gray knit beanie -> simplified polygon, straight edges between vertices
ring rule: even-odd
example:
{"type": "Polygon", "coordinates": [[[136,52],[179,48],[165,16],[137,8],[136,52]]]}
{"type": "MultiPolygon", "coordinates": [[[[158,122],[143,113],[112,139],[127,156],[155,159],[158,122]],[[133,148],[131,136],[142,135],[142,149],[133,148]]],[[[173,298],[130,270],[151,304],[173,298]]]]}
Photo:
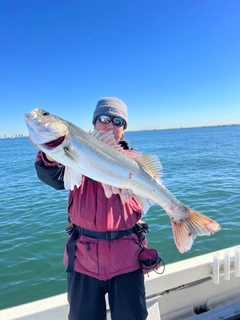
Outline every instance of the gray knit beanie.
{"type": "Polygon", "coordinates": [[[124,130],[125,128],[126,130],[128,119],[127,106],[120,99],[112,97],[107,97],[99,100],[94,111],[93,116],[92,123],[95,124],[96,120],[99,115],[106,115],[114,117],[120,117],[125,120],[124,130]]]}

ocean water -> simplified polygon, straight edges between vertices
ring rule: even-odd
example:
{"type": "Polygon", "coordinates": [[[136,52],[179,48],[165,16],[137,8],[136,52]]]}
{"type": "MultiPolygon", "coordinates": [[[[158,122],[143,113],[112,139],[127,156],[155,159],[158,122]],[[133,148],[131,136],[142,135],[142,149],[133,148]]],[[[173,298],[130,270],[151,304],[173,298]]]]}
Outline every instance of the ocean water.
{"type": "MultiPolygon", "coordinates": [[[[209,237],[198,237],[190,251],[181,255],[175,247],[169,219],[163,210],[155,204],[142,219],[150,225],[150,232],[147,236],[149,247],[156,248],[167,266],[170,263],[240,244],[240,125],[179,129],[126,132],[125,138],[131,141],[131,146],[139,148],[146,154],[154,154],[159,157],[163,167],[162,172],[162,180],[164,185],[183,203],[217,221],[223,227],[219,232],[209,237]]],[[[67,237],[65,230],[67,222],[67,191],[57,191],[45,185],[37,178],[34,167],[36,150],[29,142],[29,138],[16,138],[14,139],[0,139],[0,209],[0,309],[2,309],[58,294],[66,292],[66,269],[62,262],[64,248],[67,237]]]]}

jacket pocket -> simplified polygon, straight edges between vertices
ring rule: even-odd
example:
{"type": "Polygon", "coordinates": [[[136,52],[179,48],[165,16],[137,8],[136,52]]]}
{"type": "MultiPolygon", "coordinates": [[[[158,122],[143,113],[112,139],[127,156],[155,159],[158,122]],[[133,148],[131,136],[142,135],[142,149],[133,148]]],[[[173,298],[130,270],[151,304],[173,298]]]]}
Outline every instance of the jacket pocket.
{"type": "Polygon", "coordinates": [[[98,241],[100,240],[91,239],[85,236],[81,236],[76,242],[75,249],[75,267],[76,269],[85,270],[92,273],[97,274],[99,273],[98,254],[98,241]]]}

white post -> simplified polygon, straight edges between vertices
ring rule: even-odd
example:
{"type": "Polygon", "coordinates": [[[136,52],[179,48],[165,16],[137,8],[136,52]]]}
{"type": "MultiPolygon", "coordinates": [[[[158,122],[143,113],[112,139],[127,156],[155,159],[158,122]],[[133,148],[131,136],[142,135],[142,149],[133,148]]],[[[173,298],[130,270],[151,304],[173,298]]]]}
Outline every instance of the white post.
{"type": "Polygon", "coordinates": [[[239,246],[235,248],[234,253],[235,257],[234,261],[235,273],[234,273],[236,277],[240,277],[240,246],[239,246]]]}
{"type": "Polygon", "coordinates": [[[219,253],[215,253],[214,255],[213,253],[213,283],[215,284],[219,284],[219,259],[220,255],[219,253]]]}
{"type": "Polygon", "coordinates": [[[230,280],[230,250],[226,250],[224,254],[224,279],[226,280],[230,280]]]}

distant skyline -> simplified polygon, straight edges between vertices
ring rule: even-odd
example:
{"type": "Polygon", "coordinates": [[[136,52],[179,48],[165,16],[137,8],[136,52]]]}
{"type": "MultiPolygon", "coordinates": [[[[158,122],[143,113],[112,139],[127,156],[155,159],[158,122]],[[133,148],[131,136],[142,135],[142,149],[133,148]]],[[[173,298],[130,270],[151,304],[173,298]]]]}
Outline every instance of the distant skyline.
{"type": "MultiPolygon", "coordinates": [[[[130,132],[147,131],[154,131],[167,130],[171,130],[188,129],[206,128],[218,127],[233,126],[240,126],[240,123],[236,124],[228,124],[216,125],[202,126],[184,127],[166,128],[161,128],[163,129],[157,128],[146,129],[132,130],[126,130],[126,132],[130,132]]],[[[25,135],[23,134],[15,133],[17,134],[6,135],[0,136],[0,139],[9,138],[25,138],[29,137],[28,131],[25,135]]]]}
{"type": "Polygon", "coordinates": [[[72,122],[88,132],[92,128],[92,114],[98,99],[108,96],[114,96],[123,100],[128,106],[129,118],[128,130],[133,131],[137,130],[160,129],[216,125],[240,124],[240,1],[232,0],[163,0],[101,0],[73,1],[53,0],[49,1],[27,0],[2,0],[0,4],[1,47],[0,54],[0,98],[1,114],[0,137],[4,135],[29,134],[22,115],[29,112],[34,108],[41,108],[72,122]]]}

